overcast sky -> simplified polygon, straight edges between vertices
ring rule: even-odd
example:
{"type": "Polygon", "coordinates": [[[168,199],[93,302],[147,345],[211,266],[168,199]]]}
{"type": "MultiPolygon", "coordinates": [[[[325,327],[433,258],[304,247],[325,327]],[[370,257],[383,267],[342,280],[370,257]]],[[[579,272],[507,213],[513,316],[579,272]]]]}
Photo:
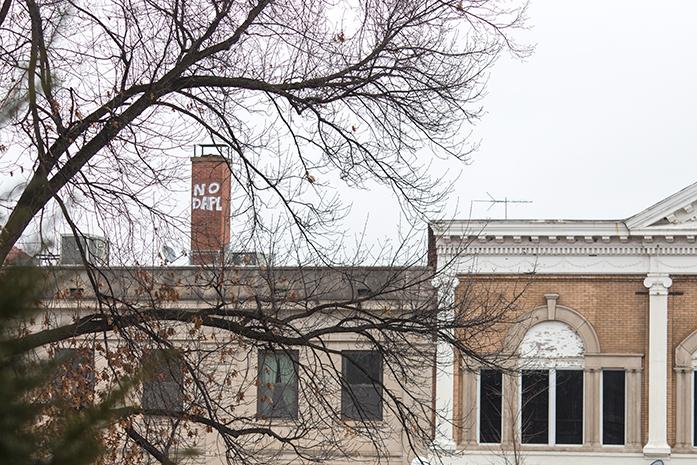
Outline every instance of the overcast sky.
{"type": "Polygon", "coordinates": [[[476,130],[483,143],[459,193],[465,199],[482,195],[485,190],[497,195],[533,200],[533,204],[512,209],[517,217],[626,217],[697,180],[697,1],[604,1],[562,2],[550,0],[533,0],[529,11],[530,37],[537,45],[534,55],[524,63],[503,59],[493,71],[485,104],[488,114],[476,130]]]}
{"type": "MultiPolygon", "coordinates": [[[[451,202],[449,214],[462,218],[469,216],[470,200],[487,198],[487,191],[498,198],[523,199],[534,203],[509,207],[510,218],[626,218],[697,180],[697,1],[647,1],[625,0],[571,2],[554,0],[532,0],[528,11],[530,29],[519,36],[536,45],[535,53],[524,62],[504,58],[493,68],[484,103],[486,114],[474,129],[473,137],[481,140],[481,147],[473,156],[473,163],[464,169],[451,202]]],[[[379,234],[391,212],[375,207],[369,222],[371,234],[379,234]]],[[[503,208],[475,205],[473,217],[503,218],[503,208]]],[[[354,221],[364,216],[371,203],[366,201],[367,207],[354,205],[354,221]]]]}
{"type": "MultiPolygon", "coordinates": [[[[523,61],[505,55],[492,69],[484,101],[485,116],[472,128],[472,140],[481,142],[469,166],[463,167],[456,188],[440,218],[469,218],[472,199],[487,199],[487,192],[499,199],[527,200],[533,203],[509,206],[509,218],[624,219],[697,181],[697,1],[679,0],[590,0],[582,1],[530,0],[527,28],[516,35],[520,42],[535,45],[534,53],[523,61]]],[[[384,241],[399,244],[398,234],[410,228],[400,217],[398,205],[387,190],[358,191],[339,188],[343,201],[353,203],[351,215],[343,226],[352,236],[367,235],[362,242],[376,254],[389,250],[384,241]]],[[[471,218],[504,218],[504,207],[474,203],[471,218]]],[[[451,161],[436,169],[457,172],[461,167],[451,161]]],[[[423,238],[425,223],[413,225],[423,238]]],[[[352,237],[347,237],[346,248],[351,249],[352,237]]]]}
{"type": "MultiPolygon", "coordinates": [[[[482,142],[479,150],[472,155],[472,164],[464,168],[443,217],[468,218],[472,199],[486,199],[489,192],[492,196],[533,202],[509,207],[509,218],[625,219],[697,180],[697,26],[697,1],[599,0],[585,1],[531,0],[528,15],[529,30],[520,32],[518,39],[536,46],[534,53],[523,61],[504,56],[492,69],[483,104],[486,114],[473,129],[472,140],[482,142]]],[[[344,227],[359,235],[365,226],[369,243],[375,244],[386,238],[396,239],[400,211],[388,192],[378,190],[369,192],[343,191],[344,200],[354,203],[352,213],[344,227]]],[[[500,206],[487,210],[487,205],[475,203],[472,218],[503,218],[504,210],[500,206]]],[[[188,202],[183,202],[182,215],[188,215],[188,202]]],[[[458,166],[447,165],[441,168],[457,172],[458,166]]],[[[415,226],[423,232],[424,223],[415,226]]]]}

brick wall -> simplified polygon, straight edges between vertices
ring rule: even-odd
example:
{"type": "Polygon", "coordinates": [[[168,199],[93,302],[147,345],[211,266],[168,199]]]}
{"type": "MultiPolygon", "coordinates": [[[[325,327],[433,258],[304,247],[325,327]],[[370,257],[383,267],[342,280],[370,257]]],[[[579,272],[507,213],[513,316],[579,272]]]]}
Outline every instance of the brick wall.
{"type": "Polygon", "coordinates": [[[191,240],[191,263],[197,265],[219,263],[223,252],[230,242],[231,196],[231,173],[227,162],[223,157],[215,155],[208,155],[192,158],[191,240]]]}
{"type": "MultiPolygon", "coordinates": [[[[545,294],[554,293],[559,294],[557,305],[568,307],[583,315],[593,326],[598,336],[601,352],[623,354],[648,354],[648,312],[649,298],[647,290],[643,285],[644,275],[540,275],[532,276],[510,275],[478,275],[473,277],[462,278],[456,292],[459,299],[464,299],[464,307],[470,306],[482,309],[482,300],[493,301],[502,297],[508,303],[507,320],[512,321],[530,311],[546,305],[545,294]]],[[[697,328],[697,277],[673,276],[669,306],[668,437],[671,444],[675,443],[675,418],[674,401],[675,397],[673,373],[675,347],[697,328]]],[[[646,441],[647,431],[648,390],[647,361],[644,357],[642,404],[642,441],[646,441]]],[[[512,323],[500,323],[487,333],[492,342],[500,343],[512,323]]],[[[456,411],[460,411],[459,389],[456,393],[455,405],[456,411]]],[[[455,384],[460,384],[457,378],[455,384]]]]}

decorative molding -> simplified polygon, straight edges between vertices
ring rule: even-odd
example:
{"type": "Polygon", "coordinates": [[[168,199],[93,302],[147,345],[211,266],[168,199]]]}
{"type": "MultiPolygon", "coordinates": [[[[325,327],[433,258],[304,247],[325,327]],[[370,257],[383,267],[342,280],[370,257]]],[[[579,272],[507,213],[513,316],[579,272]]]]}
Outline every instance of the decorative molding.
{"type": "Polygon", "coordinates": [[[565,323],[575,332],[579,335],[584,344],[585,355],[600,353],[600,345],[598,336],[593,327],[587,319],[573,309],[556,304],[556,300],[554,300],[554,319],[549,319],[549,299],[548,305],[536,308],[524,316],[519,323],[511,327],[504,341],[504,351],[507,353],[515,353],[528,330],[535,325],[544,321],[559,321],[565,323]]]}
{"type": "Polygon", "coordinates": [[[689,186],[651,206],[627,219],[625,223],[631,229],[635,229],[650,226],[670,216],[674,216],[677,222],[685,221],[685,217],[690,215],[692,209],[692,205],[697,199],[697,183],[694,183],[689,186]]]}
{"type": "Polygon", "coordinates": [[[610,353],[600,353],[596,354],[585,354],[585,367],[588,369],[595,369],[600,370],[604,368],[609,369],[625,369],[628,371],[641,372],[643,369],[643,354],[636,354],[628,353],[624,354],[610,353]]]}
{"type": "Polygon", "coordinates": [[[612,243],[596,242],[592,244],[578,241],[572,244],[561,241],[550,244],[545,237],[537,244],[531,242],[516,244],[510,240],[501,244],[486,242],[459,244],[444,242],[439,243],[436,250],[441,263],[457,263],[458,273],[528,273],[645,274],[655,272],[678,274],[697,274],[697,245],[686,242],[685,238],[675,238],[672,244],[661,239],[650,244],[638,242],[636,238],[624,244],[614,239],[612,243]]]}
{"type": "Polygon", "coordinates": [[[686,337],[675,349],[675,360],[676,370],[682,368],[692,370],[694,369],[694,362],[693,355],[697,355],[697,330],[686,337]]]}
{"type": "Polygon", "coordinates": [[[680,247],[685,243],[694,244],[697,233],[697,182],[625,220],[514,220],[502,219],[480,220],[455,220],[433,221],[430,225],[436,235],[438,247],[454,247],[462,253],[499,254],[604,254],[643,254],[642,243],[661,246],[661,254],[697,255],[697,246],[680,247]],[[628,244],[619,253],[613,243],[628,244]],[[478,247],[471,247],[474,240],[478,239],[478,247]],[[499,246],[490,246],[492,238],[499,246]],[[508,247],[508,242],[514,246],[508,247]]]}
{"type": "Polygon", "coordinates": [[[439,244],[436,249],[440,257],[463,255],[548,255],[569,256],[582,255],[605,256],[620,256],[633,255],[637,256],[656,255],[669,255],[690,256],[697,255],[697,245],[682,245],[666,242],[667,246],[653,243],[650,247],[641,244],[633,245],[621,244],[611,245],[599,243],[592,245],[585,243],[576,243],[572,244],[566,243],[547,245],[539,243],[521,244],[506,244],[502,242],[485,246],[479,244],[475,245],[463,245],[439,244]]]}
{"type": "Polygon", "coordinates": [[[649,294],[656,296],[668,296],[668,290],[672,284],[672,280],[667,274],[657,273],[649,273],[649,275],[645,278],[643,283],[645,287],[649,289],[649,294]]]}
{"type": "Polygon", "coordinates": [[[547,302],[548,317],[547,315],[548,320],[556,320],[556,309],[557,301],[560,295],[555,293],[551,293],[549,294],[545,294],[544,296],[547,302]]]}

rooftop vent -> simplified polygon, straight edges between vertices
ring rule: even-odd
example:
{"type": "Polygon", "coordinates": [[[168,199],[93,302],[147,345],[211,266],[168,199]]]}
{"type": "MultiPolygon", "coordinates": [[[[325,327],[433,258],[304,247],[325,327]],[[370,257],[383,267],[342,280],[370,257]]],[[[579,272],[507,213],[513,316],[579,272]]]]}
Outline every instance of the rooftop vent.
{"type": "Polygon", "coordinates": [[[99,236],[89,235],[82,235],[78,237],[67,234],[61,236],[61,246],[60,265],[82,265],[83,263],[78,242],[82,245],[82,248],[85,252],[87,261],[91,264],[101,266],[109,264],[109,242],[104,238],[99,236]]]}
{"type": "Polygon", "coordinates": [[[234,266],[267,266],[268,262],[267,257],[263,253],[255,252],[228,252],[227,257],[227,264],[234,266]]]}

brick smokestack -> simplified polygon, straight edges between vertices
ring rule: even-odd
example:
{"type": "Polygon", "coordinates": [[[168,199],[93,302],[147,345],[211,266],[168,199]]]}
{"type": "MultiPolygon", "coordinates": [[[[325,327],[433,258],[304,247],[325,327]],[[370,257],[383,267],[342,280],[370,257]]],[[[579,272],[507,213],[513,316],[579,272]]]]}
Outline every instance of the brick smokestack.
{"type": "Polygon", "coordinates": [[[190,262],[194,265],[207,265],[220,264],[224,258],[226,250],[230,242],[231,194],[231,173],[225,158],[219,155],[203,155],[191,158],[192,166],[191,231],[191,251],[190,262]]]}

